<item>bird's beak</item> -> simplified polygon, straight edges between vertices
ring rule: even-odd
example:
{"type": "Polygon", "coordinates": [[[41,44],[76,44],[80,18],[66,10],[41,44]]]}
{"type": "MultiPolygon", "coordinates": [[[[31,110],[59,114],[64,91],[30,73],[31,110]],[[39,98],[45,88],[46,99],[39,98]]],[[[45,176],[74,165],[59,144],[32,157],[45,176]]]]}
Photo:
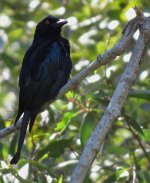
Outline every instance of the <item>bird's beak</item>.
{"type": "Polygon", "coordinates": [[[57,27],[61,27],[69,22],[63,19],[60,19],[60,20],[56,22],[55,26],[57,27]]]}

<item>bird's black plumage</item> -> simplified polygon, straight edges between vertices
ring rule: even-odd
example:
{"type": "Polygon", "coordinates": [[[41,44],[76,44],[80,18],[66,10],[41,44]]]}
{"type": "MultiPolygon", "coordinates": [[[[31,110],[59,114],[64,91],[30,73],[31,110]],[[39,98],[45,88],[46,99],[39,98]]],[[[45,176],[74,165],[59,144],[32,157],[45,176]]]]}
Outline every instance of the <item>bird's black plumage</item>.
{"type": "Polygon", "coordinates": [[[17,116],[14,124],[16,125],[17,122],[20,118],[23,113],[22,125],[21,127],[17,151],[10,163],[15,165],[19,160],[22,147],[26,133],[27,128],[29,124],[29,131],[31,131],[33,125],[37,115],[42,109],[47,102],[54,99],[57,95],[61,87],[67,83],[69,76],[71,71],[72,65],[70,57],[70,48],[68,40],[61,36],[61,27],[68,22],[64,20],[59,21],[59,19],[50,15],[39,22],[36,28],[34,37],[33,42],[25,54],[23,61],[19,79],[19,85],[20,89],[19,98],[19,107],[17,116]]]}

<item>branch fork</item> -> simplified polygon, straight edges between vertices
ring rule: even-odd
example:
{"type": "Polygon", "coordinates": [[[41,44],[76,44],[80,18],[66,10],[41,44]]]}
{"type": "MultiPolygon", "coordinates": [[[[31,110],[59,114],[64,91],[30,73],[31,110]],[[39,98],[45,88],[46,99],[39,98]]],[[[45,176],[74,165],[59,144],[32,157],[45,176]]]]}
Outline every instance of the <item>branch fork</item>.
{"type": "Polygon", "coordinates": [[[128,63],[122,76],[110,101],[110,102],[105,112],[91,136],[88,140],[85,146],[81,156],[77,165],[71,177],[70,183],[82,183],[84,180],[103,142],[105,138],[109,132],[112,126],[114,121],[117,120],[121,113],[122,108],[125,101],[131,88],[135,81],[139,70],[142,63],[141,60],[143,60],[148,44],[150,41],[150,17],[145,17],[142,11],[136,7],[134,8],[136,15],[136,17],[130,21],[128,23],[124,28],[122,32],[123,36],[119,42],[111,49],[107,51],[103,54],[98,56],[98,60],[104,65],[110,60],[123,53],[129,44],[133,35],[138,28],[140,31],[140,35],[132,51],[129,63],[128,63]]]}

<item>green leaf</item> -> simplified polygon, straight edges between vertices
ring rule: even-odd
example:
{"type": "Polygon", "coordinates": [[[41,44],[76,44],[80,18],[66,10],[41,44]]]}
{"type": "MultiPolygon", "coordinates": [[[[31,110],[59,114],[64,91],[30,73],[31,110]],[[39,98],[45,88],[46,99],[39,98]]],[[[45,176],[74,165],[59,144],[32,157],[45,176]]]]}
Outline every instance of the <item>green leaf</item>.
{"type": "Polygon", "coordinates": [[[81,126],[80,131],[80,135],[81,145],[84,146],[87,140],[90,136],[96,124],[95,121],[95,116],[96,112],[94,111],[90,112],[88,112],[84,118],[84,119],[81,126]]]}
{"type": "Polygon", "coordinates": [[[128,149],[122,146],[109,146],[108,148],[107,146],[109,153],[115,153],[117,155],[124,154],[128,152],[128,149]]]}
{"type": "Polygon", "coordinates": [[[3,145],[1,147],[2,151],[2,155],[3,157],[7,157],[8,155],[8,148],[6,144],[4,143],[0,143],[3,145]]]}
{"type": "Polygon", "coordinates": [[[58,122],[56,127],[55,130],[57,131],[61,131],[61,133],[64,132],[67,127],[73,118],[79,114],[79,112],[76,113],[72,112],[67,112],[64,116],[62,120],[61,122],[60,120],[59,124],[58,122]]]}
{"type": "Polygon", "coordinates": [[[131,145],[130,144],[129,151],[129,155],[131,162],[131,164],[136,164],[136,160],[135,151],[134,147],[131,145]]]}
{"type": "Polygon", "coordinates": [[[70,146],[71,146],[73,140],[71,139],[64,139],[60,140],[56,141],[57,140],[52,141],[42,149],[40,151],[39,149],[35,157],[36,161],[38,159],[40,159],[46,154],[50,157],[54,158],[58,158],[60,156],[64,153],[64,149],[70,146]]]}
{"type": "Polygon", "coordinates": [[[0,158],[4,157],[3,156],[3,145],[4,144],[0,143],[0,158]]]}
{"type": "Polygon", "coordinates": [[[110,183],[115,182],[123,178],[124,177],[128,177],[129,176],[128,169],[123,168],[125,169],[120,169],[118,170],[104,181],[103,183],[110,183]]]}
{"type": "Polygon", "coordinates": [[[150,142],[150,129],[143,129],[143,131],[144,135],[140,135],[141,139],[145,140],[146,141],[150,142]]]}
{"type": "Polygon", "coordinates": [[[140,170],[136,172],[137,174],[138,179],[140,183],[148,183],[150,179],[150,174],[149,170],[145,171],[140,170]]]}
{"type": "Polygon", "coordinates": [[[44,164],[43,164],[40,162],[32,160],[29,160],[30,166],[31,164],[33,168],[33,166],[39,169],[38,170],[42,171],[40,172],[44,171],[47,171],[49,175],[50,174],[53,178],[57,178],[57,177],[53,171],[53,169],[52,169],[48,166],[44,164]]]}
{"type": "Polygon", "coordinates": [[[0,176],[0,181],[1,183],[5,183],[2,176],[0,176]]]}
{"type": "Polygon", "coordinates": [[[16,148],[17,143],[19,138],[17,137],[19,137],[19,133],[15,133],[12,138],[9,148],[9,153],[11,154],[15,154],[16,148]]]}
{"type": "Polygon", "coordinates": [[[13,40],[16,36],[17,38],[21,36],[23,32],[23,29],[20,28],[19,30],[19,28],[17,29],[12,30],[9,34],[9,39],[12,39],[13,40]]]}
{"type": "Polygon", "coordinates": [[[61,175],[59,179],[58,183],[63,183],[63,175],[61,175]]]}
{"type": "Polygon", "coordinates": [[[5,60],[5,64],[7,65],[9,69],[13,70],[14,68],[15,65],[16,67],[17,63],[13,58],[13,57],[6,53],[3,53],[2,56],[3,60],[5,60]]]}
{"type": "Polygon", "coordinates": [[[6,128],[5,127],[5,122],[2,116],[0,114],[0,129],[6,128]]]}
{"type": "Polygon", "coordinates": [[[150,101],[150,90],[142,90],[136,91],[132,90],[131,92],[130,90],[129,97],[132,97],[146,100],[150,101]]]}
{"type": "Polygon", "coordinates": [[[110,10],[109,9],[108,16],[112,17],[110,18],[112,19],[118,19],[119,18],[118,14],[119,15],[121,11],[119,8],[114,8],[110,10]]]}
{"type": "Polygon", "coordinates": [[[116,182],[117,179],[115,174],[112,175],[108,177],[108,178],[103,181],[103,183],[111,183],[116,182]]]}
{"type": "Polygon", "coordinates": [[[130,118],[129,123],[138,133],[139,131],[139,134],[144,135],[144,134],[143,130],[137,122],[132,118],[130,118]]]}

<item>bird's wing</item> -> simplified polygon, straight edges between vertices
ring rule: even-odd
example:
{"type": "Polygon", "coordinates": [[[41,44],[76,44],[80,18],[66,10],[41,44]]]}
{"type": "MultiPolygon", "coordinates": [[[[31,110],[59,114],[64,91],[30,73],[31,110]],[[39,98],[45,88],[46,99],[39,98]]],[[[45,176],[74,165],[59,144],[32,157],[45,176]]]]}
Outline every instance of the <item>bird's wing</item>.
{"type": "Polygon", "coordinates": [[[56,96],[60,88],[67,82],[71,69],[71,62],[70,57],[66,50],[64,50],[62,46],[59,43],[55,42],[51,43],[47,42],[35,49],[29,61],[24,61],[21,72],[19,81],[20,89],[20,105],[25,105],[25,107],[31,107],[37,106],[39,107],[46,100],[50,99],[56,96]]]}

